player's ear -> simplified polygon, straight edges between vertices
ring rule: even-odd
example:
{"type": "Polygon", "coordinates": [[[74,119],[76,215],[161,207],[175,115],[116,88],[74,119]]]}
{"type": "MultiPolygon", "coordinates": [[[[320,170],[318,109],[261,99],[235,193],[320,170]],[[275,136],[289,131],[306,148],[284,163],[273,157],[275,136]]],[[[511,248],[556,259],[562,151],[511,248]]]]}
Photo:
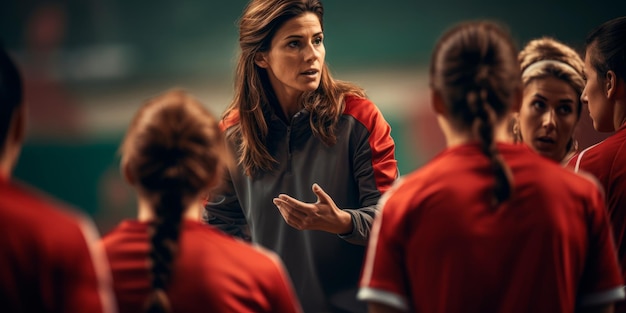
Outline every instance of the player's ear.
{"type": "Polygon", "coordinates": [[[606,73],[605,82],[605,91],[608,99],[609,98],[610,99],[614,97],[616,93],[617,87],[617,78],[615,72],[611,70],[610,70],[606,73]]]}
{"type": "Polygon", "coordinates": [[[123,157],[120,166],[121,174],[125,181],[131,185],[134,185],[135,181],[135,178],[132,174],[129,168],[128,163],[123,157]]]}
{"type": "Polygon", "coordinates": [[[446,108],[442,97],[440,93],[440,92],[437,91],[431,88],[430,92],[431,104],[432,107],[435,113],[442,115],[447,115],[447,108],[446,108]]]}

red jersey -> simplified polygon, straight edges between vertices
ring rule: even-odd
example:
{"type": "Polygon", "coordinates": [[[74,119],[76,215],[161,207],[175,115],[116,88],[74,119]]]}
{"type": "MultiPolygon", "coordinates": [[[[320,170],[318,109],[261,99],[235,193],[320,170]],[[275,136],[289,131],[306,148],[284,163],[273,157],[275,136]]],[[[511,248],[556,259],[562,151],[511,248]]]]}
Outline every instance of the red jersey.
{"type": "MultiPolygon", "coordinates": [[[[582,151],[571,159],[568,166],[572,168],[577,172],[582,171],[592,174],[599,180],[604,189],[607,208],[612,226],[615,241],[618,251],[618,256],[622,270],[622,275],[626,280],[626,125],[624,125],[613,135],[601,142],[582,151]]],[[[626,303],[620,303],[616,312],[626,312],[626,303]]]]}
{"type": "Polygon", "coordinates": [[[497,144],[503,157],[512,170],[514,189],[512,197],[496,208],[490,208],[494,179],[489,160],[482,153],[479,144],[467,144],[447,149],[421,169],[405,177],[383,200],[383,208],[376,220],[363,271],[359,299],[378,302],[413,312],[508,312],[574,312],[575,307],[613,302],[625,296],[601,192],[593,182],[561,167],[533,152],[525,145],[497,144]]]}
{"type": "MultiPolygon", "coordinates": [[[[184,220],[181,225],[181,231],[178,244],[178,254],[174,261],[172,276],[167,292],[173,311],[182,312],[301,312],[300,306],[293,292],[292,286],[285,273],[281,261],[272,253],[256,248],[232,238],[209,226],[194,221],[184,220]]],[[[126,220],[104,237],[103,242],[110,264],[120,312],[142,312],[145,304],[152,289],[148,264],[149,252],[148,223],[131,220],[126,220]]]]}
{"type": "Polygon", "coordinates": [[[114,312],[115,307],[105,255],[97,251],[97,233],[90,221],[33,189],[0,178],[0,312],[114,312]]]}

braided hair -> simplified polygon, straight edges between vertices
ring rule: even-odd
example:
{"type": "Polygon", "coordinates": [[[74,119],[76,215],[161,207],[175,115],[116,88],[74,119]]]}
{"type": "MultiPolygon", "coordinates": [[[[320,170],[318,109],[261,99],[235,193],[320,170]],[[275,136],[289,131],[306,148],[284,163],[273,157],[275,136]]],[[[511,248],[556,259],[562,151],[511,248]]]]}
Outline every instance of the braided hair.
{"type": "Polygon", "coordinates": [[[227,158],[227,151],[216,119],[201,104],[181,90],[172,90],[146,102],[135,116],[131,124],[121,147],[122,159],[122,166],[128,174],[129,180],[143,197],[147,199],[156,216],[149,227],[150,246],[149,259],[153,290],[146,304],[146,312],[171,312],[171,307],[166,292],[169,283],[173,274],[173,265],[177,254],[181,220],[185,210],[216,184],[227,158]]]}
{"type": "Polygon", "coordinates": [[[473,21],[459,24],[445,33],[437,43],[431,59],[430,78],[431,88],[440,93],[453,123],[461,129],[466,129],[476,134],[480,139],[482,152],[489,158],[495,178],[492,204],[496,206],[511,197],[513,188],[512,176],[508,167],[504,162],[494,142],[494,125],[505,117],[511,108],[517,94],[521,89],[521,81],[515,46],[507,32],[499,25],[488,21],[473,21]]]}

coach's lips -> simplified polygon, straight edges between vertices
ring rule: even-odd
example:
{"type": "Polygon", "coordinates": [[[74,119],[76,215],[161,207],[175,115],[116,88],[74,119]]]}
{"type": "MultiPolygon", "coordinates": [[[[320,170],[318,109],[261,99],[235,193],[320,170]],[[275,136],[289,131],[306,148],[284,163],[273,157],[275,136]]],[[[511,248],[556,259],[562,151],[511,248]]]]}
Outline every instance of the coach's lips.
{"type": "Polygon", "coordinates": [[[319,70],[315,69],[308,69],[308,70],[301,72],[302,75],[313,76],[317,74],[318,72],[319,74],[319,70]]]}

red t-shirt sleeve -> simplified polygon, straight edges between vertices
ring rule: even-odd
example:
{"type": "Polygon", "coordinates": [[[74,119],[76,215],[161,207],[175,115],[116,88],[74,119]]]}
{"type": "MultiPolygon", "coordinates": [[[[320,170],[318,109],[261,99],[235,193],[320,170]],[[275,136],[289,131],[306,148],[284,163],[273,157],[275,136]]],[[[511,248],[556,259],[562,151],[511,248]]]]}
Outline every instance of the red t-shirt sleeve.
{"type": "Polygon", "coordinates": [[[275,270],[272,281],[274,282],[274,289],[270,291],[270,294],[273,299],[273,308],[272,312],[297,313],[302,312],[302,309],[295,293],[291,282],[285,270],[283,265],[278,256],[269,253],[269,258],[273,261],[276,270],[275,270]]]}
{"type": "Polygon", "coordinates": [[[580,285],[579,296],[580,305],[584,306],[591,305],[608,304],[624,298],[624,294],[623,283],[617,259],[615,245],[612,235],[611,228],[605,206],[602,193],[596,190],[591,198],[589,214],[589,248],[587,256],[587,260],[580,285]]]}
{"type": "Polygon", "coordinates": [[[99,236],[92,223],[78,216],[75,236],[68,236],[61,253],[65,259],[64,273],[66,278],[66,288],[63,294],[64,307],[67,312],[115,312],[115,302],[112,290],[110,272],[105,254],[98,242],[99,236]]]}
{"type": "MultiPolygon", "coordinates": [[[[395,197],[394,191],[398,189],[394,187],[381,198],[382,210],[375,220],[367,251],[364,267],[362,273],[358,298],[365,301],[381,303],[405,311],[409,309],[409,298],[407,282],[408,273],[406,273],[405,258],[406,235],[406,210],[399,197],[395,197]]],[[[396,185],[400,185],[400,181],[396,185]]]]}

